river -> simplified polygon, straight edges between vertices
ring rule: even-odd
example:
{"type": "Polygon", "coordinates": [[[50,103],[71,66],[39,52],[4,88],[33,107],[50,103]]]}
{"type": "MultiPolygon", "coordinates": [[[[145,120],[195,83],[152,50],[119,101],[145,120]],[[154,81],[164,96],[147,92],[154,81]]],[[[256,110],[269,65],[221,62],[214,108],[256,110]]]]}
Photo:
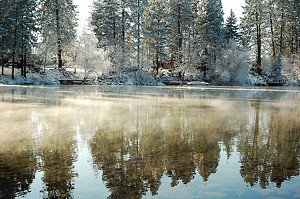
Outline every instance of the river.
{"type": "Polygon", "coordinates": [[[291,87],[268,88],[264,87],[204,87],[194,86],[164,87],[114,86],[0,86],[0,198],[138,198],[300,198],[300,89],[291,87]]]}

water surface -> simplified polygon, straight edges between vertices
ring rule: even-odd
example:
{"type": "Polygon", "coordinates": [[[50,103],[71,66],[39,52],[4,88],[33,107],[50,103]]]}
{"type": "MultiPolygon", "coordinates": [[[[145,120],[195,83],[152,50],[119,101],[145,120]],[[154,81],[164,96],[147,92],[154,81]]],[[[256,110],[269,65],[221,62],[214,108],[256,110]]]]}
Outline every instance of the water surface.
{"type": "Polygon", "coordinates": [[[300,146],[300,90],[296,88],[251,88],[229,87],[145,87],[123,86],[78,86],[44,87],[0,86],[0,198],[215,198],[300,198],[300,180],[299,176],[300,146]]]}

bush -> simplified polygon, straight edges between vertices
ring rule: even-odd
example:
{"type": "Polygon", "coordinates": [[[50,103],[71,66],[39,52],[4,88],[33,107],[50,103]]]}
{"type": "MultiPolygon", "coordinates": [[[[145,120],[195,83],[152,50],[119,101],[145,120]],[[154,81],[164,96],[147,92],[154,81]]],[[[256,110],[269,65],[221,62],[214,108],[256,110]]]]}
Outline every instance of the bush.
{"type": "Polygon", "coordinates": [[[236,42],[234,40],[230,40],[228,44],[222,55],[216,61],[213,73],[213,83],[219,85],[236,85],[240,86],[249,84],[249,76],[248,76],[250,69],[250,56],[248,51],[243,47],[238,46],[236,42]]]}

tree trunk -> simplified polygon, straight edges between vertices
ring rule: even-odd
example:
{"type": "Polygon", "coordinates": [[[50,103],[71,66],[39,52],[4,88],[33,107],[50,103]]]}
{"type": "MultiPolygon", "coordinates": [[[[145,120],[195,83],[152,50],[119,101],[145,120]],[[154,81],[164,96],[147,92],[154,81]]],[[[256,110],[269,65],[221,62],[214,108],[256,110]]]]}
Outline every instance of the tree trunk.
{"type": "Polygon", "coordinates": [[[125,53],[125,9],[123,6],[122,13],[122,43],[123,53],[125,53]]]}
{"type": "Polygon", "coordinates": [[[23,72],[23,76],[26,78],[27,77],[26,72],[26,67],[27,61],[26,63],[27,56],[25,51],[24,58],[24,63],[22,64],[24,64],[23,68],[24,66],[23,72]]]}
{"type": "Polygon", "coordinates": [[[284,55],[283,54],[283,50],[284,48],[283,43],[283,39],[284,25],[283,18],[284,20],[284,15],[282,12],[281,18],[282,22],[281,20],[280,35],[280,54],[284,55]]]}
{"type": "Polygon", "coordinates": [[[270,13],[270,17],[269,15],[270,19],[270,23],[271,33],[271,38],[272,42],[271,40],[272,44],[272,55],[275,59],[276,55],[276,51],[275,46],[274,36],[273,21],[271,11],[270,13]]]}
{"type": "Polygon", "coordinates": [[[138,68],[142,69],[140,67],[140,0],[138,0],[138,29],[137,42],[138,40],[137,49],[137,62],[138,68]]]}
{"type": "Polygon", "coordinates": [[[1,62],[2,66],[2,75],[4,75],[4,63],[5,65],[4,60],[4,54],[3,51],[1,56],[2,60],[1,62]]]}
{"type": "Polygon", "coordinates": [[[15,55],[15,46],[13,50],[13,56],[12,54],[13,58],[12,69],[12,77],[11,75],[12,79],[15,79],[14,73],[14,69],[15,55]]]}
{"type": "Polygon", "coordinates": [[[13,55],[12,71],[12,79],[15,79],[14,71],[15,67],[14,68],[15,62],[15,55],[16,51],[17,39],[17,32],[18,16],[17,18],[18,14],[18,9],[17,11],[18,6],[16,2],[15,20],[14,35],[14,39],[13,52],[12,57],[13,55]]]}
{"type": "Polygon", "coordinates": [[[125,64],[125,56],[126,58],[125,53],[125,9],[123,5],[122,12],[122,39],[121,43],[122,47],[122,63],[124,67],[125,64]]]}
{"type": "MultiPolygon", "coordinates": [[[[4,57],[4,51],[5,50],[1,49],[1,53],[2,63],[1,61],[2,65],[2,75],[4,75],[4,64],[5,66],[4,57]]],[[[2,43],[4,46],[5,49],[4,39],[2,36],[2,43]]]]}
{"type": "Polygon", "coordinates": [[[158,50],[157,48],[156,55],[156,75],[158,75],[159,69],[159,56],[158,53],[159,55],[158,50]]]}
{"type": "Polygon", "coordinates": [[[178,5],[178,11],[177,15],[178,13],[177,26],[177,32],[178,36],[177,34],[178,40],[177,48],[178,58],[178,63],[181,63],[182,62],[181,58],[182,58],[181,54],[182,48],[182,42],[181,27],[181,8],[178,2],[177,7],[178,5]]]}
{"type": "Polygon", "coordinates": [[[116,42],[116,40],[115,42],[116,38],[116,20],[114,17],[113,22],[113,32],[114,46],[116,42]]]}
{"type": "Polygon", "coordinates": [[[22,34],[22,44],[21,53],[22,51],[21,58],[21,75],[24,76],[24,69],[23,71],[24,67],[23,69],[24,61],[24,53],[23,55],[24,51],[23,36],[22,34]]]}
{"type": "Polygon", "coordinates": [[[59,9],[58,0],[56,0],[56,25],[57,31],[56,29],[57,33],[57,48],[58,52],[57,50],[58,60],[58,68],[61,69],[62,67],[62,54],[61,39],[60,30],[59,13],[59,9]]]}
{"type": "Polygon", "coordinates": [[[256,13],[256,33],[257,39],[256,37],[257,43],[257,71],[260,75],[261,71],[261,46],[262,48],[261,43],[261,29],[260,18],[258,13],[256,13]]]}
{"type": "MultiPolygon", "coordinates": [[[[15,67],[14,64],[15,66],[15,59],[16,45],[17,29],[15,26],[14,35],[14,39],[13,52],[12,57],[13,55],[12,68],[12,79],[15,79],[14,71],[15,67]]],[[[16,25],[17,27],[17,22],[16,25]]]]}

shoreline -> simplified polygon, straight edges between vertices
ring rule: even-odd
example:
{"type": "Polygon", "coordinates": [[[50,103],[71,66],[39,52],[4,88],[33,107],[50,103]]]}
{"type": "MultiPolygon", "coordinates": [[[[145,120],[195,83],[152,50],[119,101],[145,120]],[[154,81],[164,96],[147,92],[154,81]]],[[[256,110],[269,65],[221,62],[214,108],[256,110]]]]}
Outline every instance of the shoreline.
{"type": "MultiPolygon", "coordinates": [[[[33,72],[29,71],[26,78],[17,73],[16,73],[14,81],[9,74],[0,75],[0,85],[68,85],[130,85],[153,86],[181,86],[185,85],[190,86],[231,86],[254,87],[274,87],[274,86],[267,85],[267,82],[272,80],[265,77],[260,76],[256,74],[249,74],[249,83],[244,85],[218,85],[200,80],[200,78],[193,78],[181,80],[177,77],[167,76],[169,77],[155,77],[150,73],[142,70],[138,71],[123,71],[118,74],[117,73],[104,75],[100,77],[96,77],[84,78],[83,74],[71,72],[66,70],[51,69],[39,72],[33,72]]],[[[300,83],[295,80],[291,80],[286,78],[287,80],[283,83],[275,87],[289,86],[300,86],[300,83]]]]}

